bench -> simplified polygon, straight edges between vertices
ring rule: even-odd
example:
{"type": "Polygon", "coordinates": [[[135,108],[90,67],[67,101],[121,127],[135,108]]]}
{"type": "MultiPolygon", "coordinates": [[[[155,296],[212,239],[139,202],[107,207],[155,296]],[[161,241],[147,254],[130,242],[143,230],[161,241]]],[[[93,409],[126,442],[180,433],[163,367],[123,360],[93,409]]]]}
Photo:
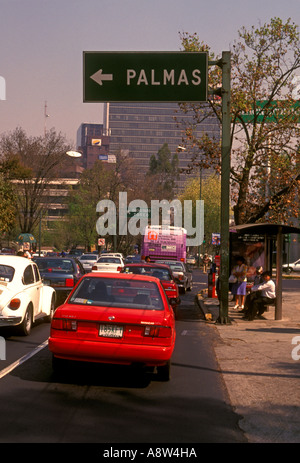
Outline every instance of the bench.
{"type": "Polygon", "coordinates": [[[274,299],[270,302],[269,303],[264,305],[264,311],[268,311],[267,312],[269,311],[269,307],[272,306],[276,307],[276,298],[274,299]]]}

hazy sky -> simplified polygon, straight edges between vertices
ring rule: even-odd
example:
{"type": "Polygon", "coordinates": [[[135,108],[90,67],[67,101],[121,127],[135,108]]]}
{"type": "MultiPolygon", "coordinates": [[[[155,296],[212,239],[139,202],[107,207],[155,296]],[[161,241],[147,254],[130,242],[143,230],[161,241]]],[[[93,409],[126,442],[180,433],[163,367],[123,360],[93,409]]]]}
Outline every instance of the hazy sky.
{"type": "Polygon", "coordinates": [[[177,51],[181,48],[179,32],[195,33],[217,53],[228,50],[237,36],[237,32],[243,25],[247,28],[268,22],[272,17],[279,17],[284,20],[290,17],[294,23],[300,25],[300,0],[132,0],[0,0],[0,74],[6,81],[6,101],[0,99],[0,133],[13,131],[17,127],[21,127],[30,135],[44,135],[44,105],[47,100],[47,129],[53,127],[67,137],[67,140],[75,144],[77,128],[84,122],[103,123],[101,103],[83,103],[83,84],[82,55],[83,51],[177,51]]]}

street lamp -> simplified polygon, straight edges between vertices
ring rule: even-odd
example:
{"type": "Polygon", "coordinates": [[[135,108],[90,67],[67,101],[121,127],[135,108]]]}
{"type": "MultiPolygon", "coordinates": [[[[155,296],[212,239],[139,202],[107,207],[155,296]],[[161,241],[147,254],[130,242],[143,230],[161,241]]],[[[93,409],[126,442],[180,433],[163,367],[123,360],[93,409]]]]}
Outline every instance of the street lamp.
{"type": "Polygon", "coordinates": [[[67,150],[66,154],[71,157],[77,158],[82,157],[82,153],[78,151],[72,150],[68,151],[67,150]]]}

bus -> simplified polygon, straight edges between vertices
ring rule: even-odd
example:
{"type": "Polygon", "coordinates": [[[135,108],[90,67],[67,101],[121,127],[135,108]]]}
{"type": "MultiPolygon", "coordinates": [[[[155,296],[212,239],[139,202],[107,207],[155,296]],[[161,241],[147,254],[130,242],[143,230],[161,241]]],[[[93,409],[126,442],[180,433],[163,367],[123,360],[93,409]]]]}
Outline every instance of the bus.
{"type": "Polygon", "coordinates": [[[166,228],[159,225],[150,225],[146,227],[141,250],[141,258],[144,259],[149,256],[151,261],[162,260],[162,259],[186,262],[186,240],[187,230],[181,227],[169,226],[166,231],[166,228]]]}

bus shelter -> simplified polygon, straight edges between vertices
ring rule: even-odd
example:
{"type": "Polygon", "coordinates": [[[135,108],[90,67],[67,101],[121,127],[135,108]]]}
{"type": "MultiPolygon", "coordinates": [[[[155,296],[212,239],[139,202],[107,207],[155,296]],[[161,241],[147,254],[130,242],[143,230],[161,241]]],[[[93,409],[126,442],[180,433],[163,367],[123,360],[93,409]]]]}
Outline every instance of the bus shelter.
{"type": "Polygon", "coordinates": [[[264,244],[264,270],[272,271],[272,243],[276,241],[276,293],[275,316],[275,320],[282,320],[282,267],[283,261],[282,257],[283,253],[283,239],[285,234],[300,234],[300,228],[286,225],[267,223],[259,223],[257,224],[245,224],[232,227],[231,232],[231,243],[232,241],[232,234],[236,233],[239,235],[249,235],[250,237],[257,236],[264,244]]]}

